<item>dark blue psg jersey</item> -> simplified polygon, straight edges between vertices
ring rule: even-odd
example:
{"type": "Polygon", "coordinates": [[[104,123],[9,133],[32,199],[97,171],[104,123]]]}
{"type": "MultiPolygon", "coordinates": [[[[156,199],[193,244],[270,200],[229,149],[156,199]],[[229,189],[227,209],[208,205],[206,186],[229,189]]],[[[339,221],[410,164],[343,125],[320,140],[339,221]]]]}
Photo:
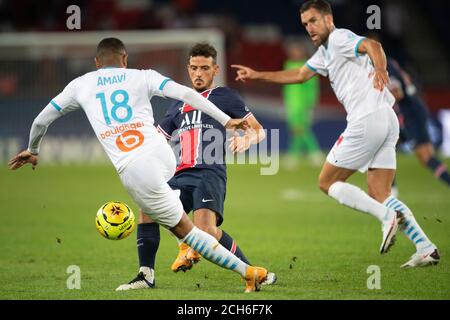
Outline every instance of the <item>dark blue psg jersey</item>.
{"type": "MultiPolygon", "coordinates": [[[[179,144],[179,158],[176,173],[192,168],[205,168],[214,170],[219,174],[226,177],[226,169],[225,160],[227,139],[225,128],[213,118],[185,103],[178,101],[170,106],[165,116],[158,126],[158,129],[169,139],[178,138],[179,144]]],[[[206,90],[200,94],[208,99],[226,114],[233,118],[249,118],[252,114],[241,98],[238,93],[231,89],[224,87],[217,87],[206,90]]]]}
{"type": "Polygon", "coordinates": [[[391,79],[394,79],[400,82],[404,95],[402,100],[398,101],[398,105],[400,108],[400,112],[405,116],[417,114],[416,113],[417,110],[426,109],[422,101],[417,94],[416,94],[414,85],[409,77],[403,70],[400,66],[397,61],[391,58],[387,58],[387,70],[391,79]],[[414,88],[413,91],[409,88],[414,88]]]}

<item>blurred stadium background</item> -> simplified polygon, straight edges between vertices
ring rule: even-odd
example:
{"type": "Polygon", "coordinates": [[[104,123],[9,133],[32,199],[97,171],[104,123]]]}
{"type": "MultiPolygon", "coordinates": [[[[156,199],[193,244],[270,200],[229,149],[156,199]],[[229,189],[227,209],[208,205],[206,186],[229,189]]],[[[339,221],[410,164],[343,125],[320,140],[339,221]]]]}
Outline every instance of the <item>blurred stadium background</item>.
{"type": "MultiPolygon", "coordinates": [[[[12,155],[26,145],[32,120],[44,106],[74,78],[94,68],[93,57],[96,44],[105,36],[117,36],[125,42],[130,52],[129,66],[135,68],[153,68],[181,83],[190,84],[185,67],[187,52],[192,44],[199,41],[209,41],[217,47],[222,71],[219,83],[237,89],[266,128],[280,128],[280,148],[286,149],[287,133],[285,124],[281,86],[254,82],[244,85],[234,82],[234,71],[228,66],[233,63],[246,64],[257,69],[280,70],[286,57],[285,42],[294,39],[305,43],[312,50],[305,32],[299,21],[298,9],[303,0],[278,1],[275,6],[273,1],[141,0],[43,1],[19,0],[2,0],[0,6],[0,162],[4,163],[12,155]],[[66,21],[70,14],[66,13],[67,6],[77,4],[81,10],[81,30],[67,31],[66,21]]],[[[447,16],[449,5],[446,0],[418,1],[369,1],[331,0],[337,26],[348,28],[360,34],[366,34],[367,6],[375,4],[380,6],[382,19],[381,30],[377,30],[388,54],[396,58],[413,76],[429,106],[432,118],[430,125],[433,141],[446,155],[450,157],[450,124],[443,121],[450,109],[450,28],[447,16]]],[[[63,121],[58,121],[51,127],[43,145],[42,161],[67,161],[97,162],[106,159],[83,113],[76,112],[63,121]]],[[[322,149],[329,149],[345,125],[345,112],[338,103],[326,79],[321,79],[321,92],[320,101],[314,112],[314,130],[322,149]]],[[[168,103],[162,99],[155,99],[154,107],[156,121],[162,116],[168,103]]]]}

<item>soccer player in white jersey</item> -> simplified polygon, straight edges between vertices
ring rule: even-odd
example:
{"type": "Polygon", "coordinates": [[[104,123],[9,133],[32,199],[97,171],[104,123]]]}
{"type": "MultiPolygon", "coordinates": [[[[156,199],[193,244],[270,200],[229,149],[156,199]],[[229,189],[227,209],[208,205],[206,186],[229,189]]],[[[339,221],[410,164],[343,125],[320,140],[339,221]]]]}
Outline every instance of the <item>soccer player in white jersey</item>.
{"type": "Polygon", "coordinates": [[[259,72],[245,66],[233,65],[237,70],[236,80],[242,81],[255,79],[283,84],[292,83],[304,83],[317,74],[328,77],[335,94],[347,112],[347,127],[335,144],[328,155],[319,177],[319,185],[321,190],[342,204],[373,215],[382,223],[382,241],[379,253],[386,253],[394,243],[396,231],[400,226],[403,233],[416,245],[417,251],[402,267],[413,267],[437,264],[440,258],[437,248],[428,238],[415,219],[410,209],[399,200],[391,195],[391,184],[395,175],[396,165],[395,147],[399,134],[399,124],[392,107],[396,100],[386,87],[389,81],[385,54],[380,43],[372,40],[361,37],[346,29],[339,29],[334,26],[331,6],[325,0],[311,0],[304,3],[300,10],[302,23],[318,50],[307,62],[305,66],[294,70],[270,72],[259,72]],[[368,194],[346,181],[357,170],[367,173],[368,194]]]}
{"type": "MultiPolygon", "coordinates": [[[[125,188],[142,210],[156,222],[170,230],[173,234],[191,247],[200,244],[198,252],[206,259],[220,266],[238,273],[246,280],[246,292],[257,291],[267,276],[267,269],[249,266],[223,247],[214,237],[195,227],[184,211],[177,192],[173,191],[166,182],[175,174],[176,159],[166,140],[155,128],[150,99],[154,95],[180,100],[211,116],[227,128],[236,129],[246,129],[247,125],[246,121],[241,119],[232,119],[208,100],[192,89],[175,82],[153,70],[126,69],[128,56],[124,44],[117,38],[105,38],[98,44],[95,60],[97,70],[78,77],[67,85],[65,89],[50,102],[36,118],[32,124],[28,149],[21,152],[10,161],[9,166],[13,171],[30,162],[34,168],[38,162],[38,157],[41,141],[49,125],[55,120],[73,110],[83,109],[96,135],[115,167],[125,188]]],[[[153,286],[151,273],[143,279],[153,286]]]]}

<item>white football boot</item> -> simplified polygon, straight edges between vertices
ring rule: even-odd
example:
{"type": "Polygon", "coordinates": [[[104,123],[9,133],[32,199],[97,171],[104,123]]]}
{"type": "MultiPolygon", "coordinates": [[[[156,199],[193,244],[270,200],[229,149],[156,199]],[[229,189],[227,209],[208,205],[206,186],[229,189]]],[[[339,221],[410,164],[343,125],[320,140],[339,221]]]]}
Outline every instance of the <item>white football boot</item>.
{"type": "Polygon", "coordinates": [[[399,225],[402,220],[402,215],[399,211],[388,210],[388,217],[383,220],[382,225],[382,232],[383,236],[382,243],[380,247],[380,253],[383,254],[388,252],[390,248],[394,245],[396,238],[396,233],[398,229],[399,225]]]}
{"type": "Polygon", "coordinates": [[[440,259],[440,255],[436,247],[433,245],[431,248],[425,251],[417,252],[411,256],[410,260],[405,263],[401,266],[401,268],[405,268],[424,267],[429,266],[436,265],[439,263],[440,259]]]}
{"type": "Polygon", "coordinates": [[[140,271],[136,277],[132,280],[129,283],[120,285],[116,290],[117,291],[123,291],[141,289],[147,289],[154,288],[155,286],[155,282],[152,269],[150,269],[150,272],[146,274],[144,272],[140,271]]]}

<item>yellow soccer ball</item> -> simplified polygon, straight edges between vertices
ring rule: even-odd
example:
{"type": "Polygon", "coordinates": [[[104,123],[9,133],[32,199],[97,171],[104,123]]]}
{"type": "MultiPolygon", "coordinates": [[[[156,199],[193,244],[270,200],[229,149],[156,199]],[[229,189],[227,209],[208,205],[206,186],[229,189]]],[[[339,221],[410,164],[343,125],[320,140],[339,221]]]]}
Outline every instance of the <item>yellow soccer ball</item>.
{"type": "Polygon", "coordinates": [[[120,240],[125,238],[131,234],[135,227],[135,217],[131,209],[125,203],[118,201],[110,201],[101,206],[97,212],[95,222],[98,232],[104,237],[111,240],[120,240]]]}

